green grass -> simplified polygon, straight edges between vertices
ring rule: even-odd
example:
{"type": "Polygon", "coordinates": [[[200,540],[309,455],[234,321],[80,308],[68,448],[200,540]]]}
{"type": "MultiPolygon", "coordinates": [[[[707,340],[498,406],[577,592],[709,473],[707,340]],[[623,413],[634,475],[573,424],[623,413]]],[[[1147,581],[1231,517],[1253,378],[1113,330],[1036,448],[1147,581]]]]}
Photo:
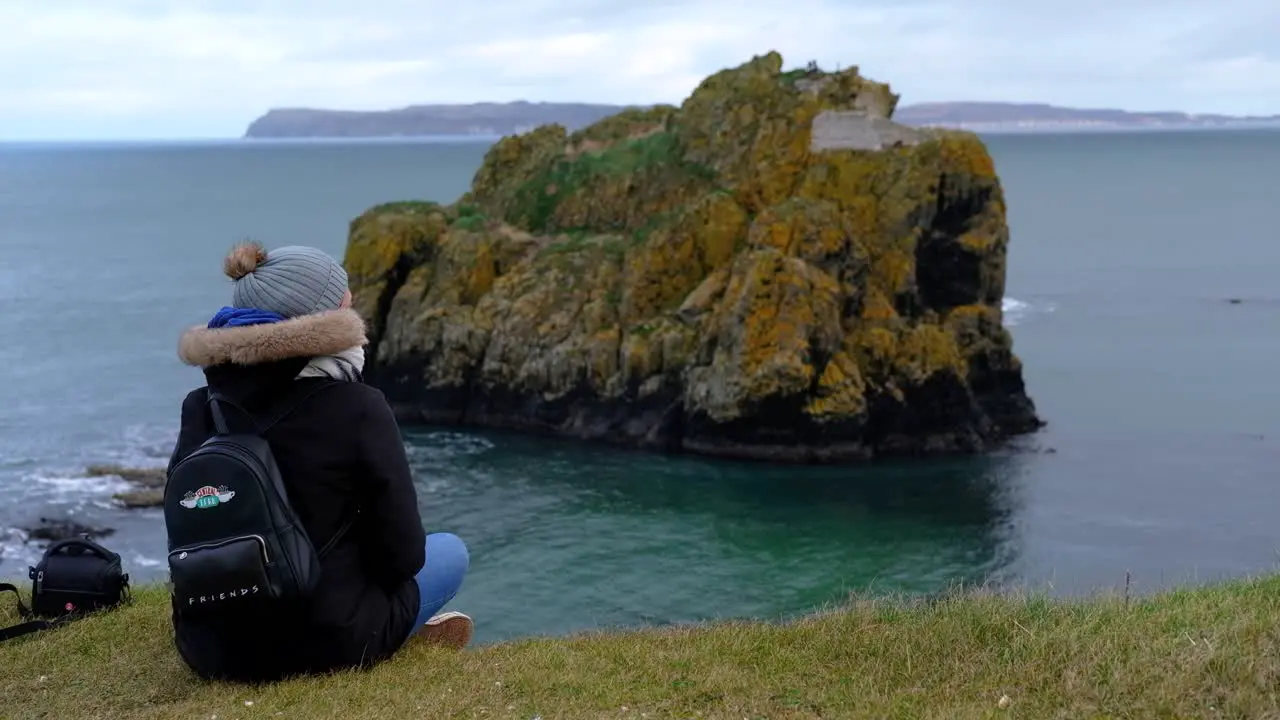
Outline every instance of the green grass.
{"type": "Polygon", "coordinates": [[[784,71],[779,77],[782,82],[787,85],[794,85],[799,80],[814,74],[806,68],[797,68],[788,71],[784,71]]]}
{"type": "Polygon", "coordinates": [[[484,229],[488,222],[487,217],[482,214],[470,214],[461,216],[453,223],[453,227],[473,232],[478,232],[484,229]]]}
{"type": "Polygon", "coordinates": [[[538,254],[542,257],[580,253],[598,248],[613,263],[620,264],[624,261],[628,245],[627,241],[615,235],[603,233],[596,233],[582,229],[571,229],[556,234],[566,239],[554,241],[541,248],[538,254]]]}
{"type": "Polygon", "coordinates": [[[715,175],[710,169],[685,161],[678,139],[674,133],[663,131],[637,138],[621,140],[599,152],[587,152],[571,157],[559,157],[537,173],[514,192],[515,208],[509,220],[518,224],[522,222],[533,231],[545,230],[559,203],[581,188],[589,186],[603,178],[615,178],[664,168],[679,173],[710,179],[715,175]]]}
{"type": "Polygon", "coordinates": [[[557,236],[563,237],[547,244],[538,251],[539,257],[546,257],[555,255],[574,254],[595,248],[600,245],[600,238],[587,229],[570,229],[559,232],[557,236]]]}
{"type": "Polygon", "coordinates": [[[634,325],[630,328],[630,334],[642,337],[646,337],[652,334],[657,328],[647,322],[634,325]]]}
{"type": "Polygon", "coordinates": [[[599,153],[583,153],[570,162],[580,171],[589,175],[597,174],[611,176],[616,176],[633,173],[645,168],[680,161],[681,151],[677,138],[673,133],[664,131],[632,139],[622,139],[599,153]]]}
{"type": "Polygon", "coordinates": [[[931,601],[875,600],[786,624],[728,623],[688,628],[589,634],[571,638],[535,639],[453,652],[413,645],[375,669],[254,687],[204,683],[189,675],[172,649],[165,594],[152,588],[139,592],[131,605],[63,628],[0,645],[0,717],[9,718],[397,718],[925,718],[1259,718],[1280,716],[1280,579],[1273,577],[1177,591],[1133,600],[1109,596],[1070,602],[1034,597],[963,594],[931,601]]]}
{"type": "Polygon", "coordinates": [[[678,108],[668,104],[660,104],[646,108],[628,108],[579,130],[570,135],[568,140],[571,145],[586,142],[612,142],[628,138],[655,128],[664,129],[678,108]]]}
{"type": "Polygon", "coordinates": [[[381,203],[370,208],[365,213],[429,214],[445,209],[439,203],[432,201],[404,200],[381,203]]]}

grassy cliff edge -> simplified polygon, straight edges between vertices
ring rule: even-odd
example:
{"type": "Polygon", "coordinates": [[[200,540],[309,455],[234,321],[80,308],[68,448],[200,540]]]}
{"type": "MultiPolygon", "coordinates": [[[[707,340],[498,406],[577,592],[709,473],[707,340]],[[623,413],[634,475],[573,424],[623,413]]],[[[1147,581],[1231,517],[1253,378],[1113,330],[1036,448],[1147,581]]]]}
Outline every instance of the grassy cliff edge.
{"type": "Polygon", "coordinates": [[[868,600],[787,623],[739,622],[525,640],[474,648],[460,654],[414,646],[374,669],[257,687],[201,683],[186,672],[171,647],[165,591],[144,588],[129,606],[60,629],[0,645],[0,717],[7,718],[377,718],[764,718],[872,717],[951,718],[1280,717],[1280,577],[1267,577],[1172,591],[1128,600],[1118,595],[1070,601],[1036,597],[962,593],[930,601],[868,600]]]}

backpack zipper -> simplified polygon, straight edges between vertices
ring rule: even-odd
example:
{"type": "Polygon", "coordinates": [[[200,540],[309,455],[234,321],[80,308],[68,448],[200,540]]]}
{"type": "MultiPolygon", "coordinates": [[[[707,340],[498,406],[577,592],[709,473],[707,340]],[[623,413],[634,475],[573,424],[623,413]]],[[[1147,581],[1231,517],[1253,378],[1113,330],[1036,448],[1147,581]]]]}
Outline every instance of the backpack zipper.
{"type": "Polygon", "coordinates": [[[178,548],[170,552],[169,555],[171,562],[175,553],[181,560],[187,553],[207,549],[212,549],[225,546],[240,541],[247,539],[256,539],[259,544],[264,563],[269,565],[271,562],[266,541],[262,536],[255,534],[250,534],[226,539],[218,542],[178,548]]]}

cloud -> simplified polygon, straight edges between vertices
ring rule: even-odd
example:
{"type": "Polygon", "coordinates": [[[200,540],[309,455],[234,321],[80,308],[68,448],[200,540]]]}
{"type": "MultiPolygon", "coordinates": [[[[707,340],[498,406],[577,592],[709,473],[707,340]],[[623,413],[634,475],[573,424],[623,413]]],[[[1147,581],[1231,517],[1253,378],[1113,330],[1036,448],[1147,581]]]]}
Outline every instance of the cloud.
{"type": "Polygon", "coordinates": [[[623,102],[680,102],[705,75],[774,48],[793,66],[815,59],[825,67],[857,65],[870,77],[890,82],[906,103],[968,99],[1054,102],[1062,105],[1239,113],[1280,113],[1280,4],[1272,0],[1040,0],[866,0],[664,0],[632,5],[609,0],[359,0],[7,0],[0,8],[0,137],[169,137],[234,136],[269,107],[294,106],[375,109],[418,103],[529,100],[623,102]]]}

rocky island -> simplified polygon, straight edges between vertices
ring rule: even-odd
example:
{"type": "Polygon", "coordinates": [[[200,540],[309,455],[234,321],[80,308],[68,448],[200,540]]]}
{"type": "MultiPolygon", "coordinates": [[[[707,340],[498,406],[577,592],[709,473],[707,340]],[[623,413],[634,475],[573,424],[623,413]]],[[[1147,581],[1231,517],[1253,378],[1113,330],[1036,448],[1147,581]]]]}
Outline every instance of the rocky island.
{"type": "Polygon", "coordinates": [[[371,208],[351,223],[345,257],[358,310],[369,325],[367,380],[384,391],[403,421],[508,428],[671,451],[797,462],[868,458],[893,454],[978,452],[1041,427],[1001,312],[1009,238],[1002,187],[984,143],[971,132],[906,127],[891,120],[899,97],[853,68],[829,74],[813,67],[783,72],[781,55],[772,52],[706,78],[681,105],[624,110],[571,133],[558,123],[502,138],[489,150],[468,191],[452,205],[399,201],[371,208]]]}

